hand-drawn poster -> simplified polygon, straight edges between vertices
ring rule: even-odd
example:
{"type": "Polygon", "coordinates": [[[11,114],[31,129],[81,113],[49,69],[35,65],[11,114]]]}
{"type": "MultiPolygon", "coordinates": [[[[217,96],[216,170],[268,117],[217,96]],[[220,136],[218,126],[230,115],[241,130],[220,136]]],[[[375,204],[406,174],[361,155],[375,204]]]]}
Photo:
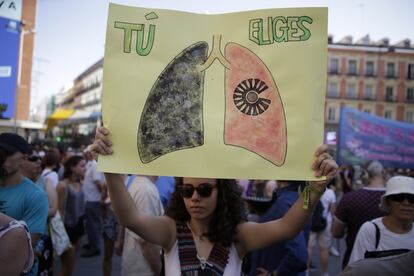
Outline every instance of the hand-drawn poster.
{"type": "Polygon", "coordinates": [[[338,163],[342,165],[362,165],[365,161],[372,160],[379,160],[386,168],[414,168],[414,126],[411,124],[386,119],[355,110],[351,108],[342,108],[339,129],[338,163]]]}
{"type": "Polygon", "coordinates": [[[110,130],[114,154],[99,159],[99,169],[108,172],[137,173],[147,175],[161,175],[228,178],[273,179],[314,179],[311,167],[315,150],[323,142],[324,102],[326,78],[327,46],[327,8],[268,9],[245,12],[208,15],[157,9],[139,8],[110,4],[109,11],[104,65],[103,96],[103,123],[110,130]]]}

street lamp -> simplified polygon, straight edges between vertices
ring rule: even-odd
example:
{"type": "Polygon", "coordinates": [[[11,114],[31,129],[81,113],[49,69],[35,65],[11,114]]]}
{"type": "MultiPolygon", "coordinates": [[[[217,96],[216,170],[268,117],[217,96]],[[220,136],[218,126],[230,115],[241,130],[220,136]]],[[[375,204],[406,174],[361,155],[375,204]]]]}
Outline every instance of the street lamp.
{"type": "Polygon", "coordinates": [[[32,28],[26,30],[22,28],[26,25],[25,24],[23,20],[21,23],[20,33],[19,50],[18,68],[17,83],[15,96],[14,107],[14,132],[17,133],[17,108],[18,106],[19,92],[21,84],[22,61],[23,56],[24,40],[25,35],[30,34],[34,34],[37,32],[32,28]]]}

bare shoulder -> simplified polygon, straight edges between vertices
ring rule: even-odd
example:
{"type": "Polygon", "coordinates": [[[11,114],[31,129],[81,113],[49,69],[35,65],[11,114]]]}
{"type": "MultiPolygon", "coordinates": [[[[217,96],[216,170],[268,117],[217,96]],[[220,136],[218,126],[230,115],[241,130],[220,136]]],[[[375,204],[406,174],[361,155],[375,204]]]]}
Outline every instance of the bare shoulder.
{"type": "Polygon", "coordinates": [[[67,183],[66,180],[62,180],[61,182],[60,180],[56,188],[58,192],[61,191],[62,191],[67,187],[67,183]]]}
{"type": "Polygon", "coordinates": [[[0,227],[4,226],[5,225],[11,221],[14,220],[8,216],[3,214],[4,213],[0,213],[0,227]]]}

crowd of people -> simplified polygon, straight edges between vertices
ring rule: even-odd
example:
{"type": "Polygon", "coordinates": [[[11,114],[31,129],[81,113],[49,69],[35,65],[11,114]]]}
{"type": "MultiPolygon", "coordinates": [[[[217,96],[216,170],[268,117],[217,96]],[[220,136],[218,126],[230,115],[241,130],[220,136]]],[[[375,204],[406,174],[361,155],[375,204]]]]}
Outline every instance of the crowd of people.
{"type": "Polygon", "coordinates": [[[325,145],[316,149],[314,163],[310,164],[317,177],[325,176],[326,180],[313,182],[278,180],[216,179],[158,176],[128,175],[98,172],[96,156],[112,154],[112,143],[107,129],[99,127],[95,140],[91,145],[64,149],[54,146],[29,145],[21,136],[10,133],[0,133],[0,275],[74,275],[77,256],[87,258],[102,255],[102,269],[96,275],[111,275],[113,254],[122,256],[121,275],[309,275],[316,264],[312,258],[318,250],[322,275],[329,275],[329,254],[340,257],[340,249],[333,239],[345,238],[346,247],[342,262],[342,275],[409,275],[414,269],[414,178],[410,170],[386,170],[379,161],[368,161],[358,170],[352,166],[338,167],[325,145]],[[71,245],[59,252],[51,228],[51,220],[60,216],[71,245]]]}

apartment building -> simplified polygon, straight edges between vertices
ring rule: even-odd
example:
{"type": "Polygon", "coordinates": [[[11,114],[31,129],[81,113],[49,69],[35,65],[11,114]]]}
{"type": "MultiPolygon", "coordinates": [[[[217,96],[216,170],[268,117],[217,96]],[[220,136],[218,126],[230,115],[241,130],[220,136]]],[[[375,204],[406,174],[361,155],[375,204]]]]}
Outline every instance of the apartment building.
{"type": "Polygon", "coordinates": [[[372,41],[368,35],[354,42],[352,37],[348,36],[337,42],[333,42],[333,37],[329,36],[328,45],[328,72],[325,111],[325,133],[337,132],[340,113],[341,106],[353,107],[361,111],[386,118],[414,124],[414,48],[410,40],[406,39],[391,45],[389,40],[385,38],[378,41],[372,41]]]}

